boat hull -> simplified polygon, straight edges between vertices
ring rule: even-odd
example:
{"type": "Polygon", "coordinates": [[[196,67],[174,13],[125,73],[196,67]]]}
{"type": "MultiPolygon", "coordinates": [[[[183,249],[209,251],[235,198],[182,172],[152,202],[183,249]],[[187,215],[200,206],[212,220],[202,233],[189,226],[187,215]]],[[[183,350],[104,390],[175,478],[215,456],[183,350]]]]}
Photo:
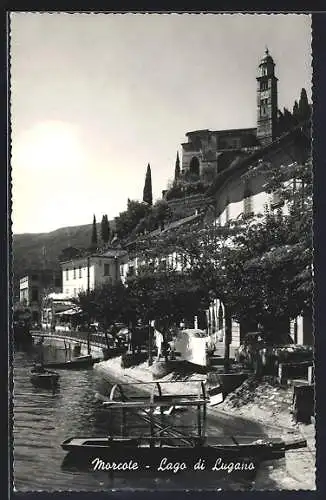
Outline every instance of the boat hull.
{"type": "Polygon", "coordinates": [[[69,369],[73,370],[80,369],[85,369],[92,368],[94,364],[102,360],[100,359],[102,358],[94,358],[90,357],[86,356],[88,357],[81,357],[74,360],[63,362],[53,362],[45,363],[43,366],[46,368],[69,369]]]}
{"type": "Polygon", "coordinates": [[[49,388],[49,389],[57,387],[59,383],[59,378],[60,378],[59,374],[58,374],[54,372],[46,372],[44,373],[31,373],[30,380],[33,385],[38,387],[45,388],[49,388]]]}
{"type": "Polygon", "coordinates": [[[176,460],[181,460],[194,455],[194,453],[206,460],[210,461],[219,457],[230,460],[251,458],[261,460],[267,460],[285,457],[285,446],[283,441],[277,439],[262,443],[236,444],[193,445],[182,444],[177,438],[148,440],[141,438],[126,438],[112,439],[104,437],[96,437],[94,438],[71,438],[64,441],[61,445],[62,450],[75,454],[87,456],[112,457],[117,459],[120,455],[123,457],[127,454],[134,457],[138,456],[142,458],[147,457],[153,457],[153,452],[157,459],[168,456],[176,460]]]}

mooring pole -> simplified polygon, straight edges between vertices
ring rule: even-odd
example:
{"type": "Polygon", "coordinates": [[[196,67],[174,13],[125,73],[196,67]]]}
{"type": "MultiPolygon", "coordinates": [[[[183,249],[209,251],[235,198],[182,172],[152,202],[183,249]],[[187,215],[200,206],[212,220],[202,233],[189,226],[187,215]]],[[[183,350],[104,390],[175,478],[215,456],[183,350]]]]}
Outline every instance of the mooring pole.
{"type": "Polygon", "coordinates": [[[151,322],[149,321],[148,327],[149,331],[148,340],[148,364],[150,367],[153,363],[152,348],[152,335],[151,322]]]}
{"type": "Polygon", "coordinates": [[[122,408],[122,436],[125,437],[126,435],[126,409],[124,408],[122,408]]]}

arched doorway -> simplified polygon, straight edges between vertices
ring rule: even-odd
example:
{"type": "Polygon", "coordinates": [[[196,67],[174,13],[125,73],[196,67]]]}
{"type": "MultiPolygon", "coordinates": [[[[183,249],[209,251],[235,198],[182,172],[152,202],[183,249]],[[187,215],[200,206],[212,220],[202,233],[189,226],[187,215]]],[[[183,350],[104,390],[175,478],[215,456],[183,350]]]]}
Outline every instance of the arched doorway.
{"type": "Polygon", "coordinates": [[[199,161],[197,157],[193,157],[190,162],[189,167],[189,173],[191,176],[192,177],[197,177],[198,179],[200,172],[200,165],[199,161]]]}

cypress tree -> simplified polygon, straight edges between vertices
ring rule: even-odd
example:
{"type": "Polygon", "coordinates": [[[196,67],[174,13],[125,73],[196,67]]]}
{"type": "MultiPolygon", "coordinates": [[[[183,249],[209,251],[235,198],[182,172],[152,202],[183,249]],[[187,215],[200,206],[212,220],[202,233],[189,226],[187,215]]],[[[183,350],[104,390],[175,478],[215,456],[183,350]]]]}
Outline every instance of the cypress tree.
{"type": "Polygon", "coordinates": [[[107,215],[103,215],[101,223],[101,238],[103,242],[103,243],[107,243],[109,240],[110,234],[110,230],[109,223],[107,215]]]}
{"type": "Polygon", "coordinates": [[[97,237],[97,233],[96,218],[94,214],[93,219],[92,233],[91,240],[91,249],[95,250],[97,247],[98,240],[97,237]]]}
{"type": "Polygon", "coordinates": [[[295,100],[293,108],[293,117],[296,119],[300,118],[299,117],[299,106],[297,100],[295,100]]]}
{"type": "Polygon", "coordinates": [[[310,114],[310,107],[308,101],[306,90],[303,88],[302,87],[299,103],[299,116],[300,120],[305,120],[309,118],[310,114]]]}
{"type": "Polygon", "coordinates": [[[175,175],[174,180],[177,181],[180,177],[180,164],[179,155],[177,151],[177,154],[175,166],[175,175]]]}
{"type": "Polygon", "coordinates": [[[146,174],[144,187],[143,192],[143,202],[150,204],[148,205],[152,205],[153,200],[152,193],[152,188],[151,171],[150,164],[148,164],[146,174]]]}

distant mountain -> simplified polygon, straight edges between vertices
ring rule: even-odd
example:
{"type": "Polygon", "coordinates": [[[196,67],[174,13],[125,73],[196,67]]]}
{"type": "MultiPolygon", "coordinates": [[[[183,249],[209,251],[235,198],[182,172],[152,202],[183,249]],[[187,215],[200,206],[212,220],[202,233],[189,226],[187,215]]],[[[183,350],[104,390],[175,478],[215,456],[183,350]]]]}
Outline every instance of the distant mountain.
{"type": "MultiPolygon", "coordinates": [[[[13,235],[13,273],[15,293],[16,295],[19,288],[19,279],[31,271],[44,268],[51,269],[60,269],[58,257],[63,249],[70,246],[80,248],[85,248],[89,247],[91,240],[92,224],[78,226],[61,228],[48,233],[28,233],[13,235]]],[[[100,236],[100,224],[97,224],[98,236],[100,236]]]]}

